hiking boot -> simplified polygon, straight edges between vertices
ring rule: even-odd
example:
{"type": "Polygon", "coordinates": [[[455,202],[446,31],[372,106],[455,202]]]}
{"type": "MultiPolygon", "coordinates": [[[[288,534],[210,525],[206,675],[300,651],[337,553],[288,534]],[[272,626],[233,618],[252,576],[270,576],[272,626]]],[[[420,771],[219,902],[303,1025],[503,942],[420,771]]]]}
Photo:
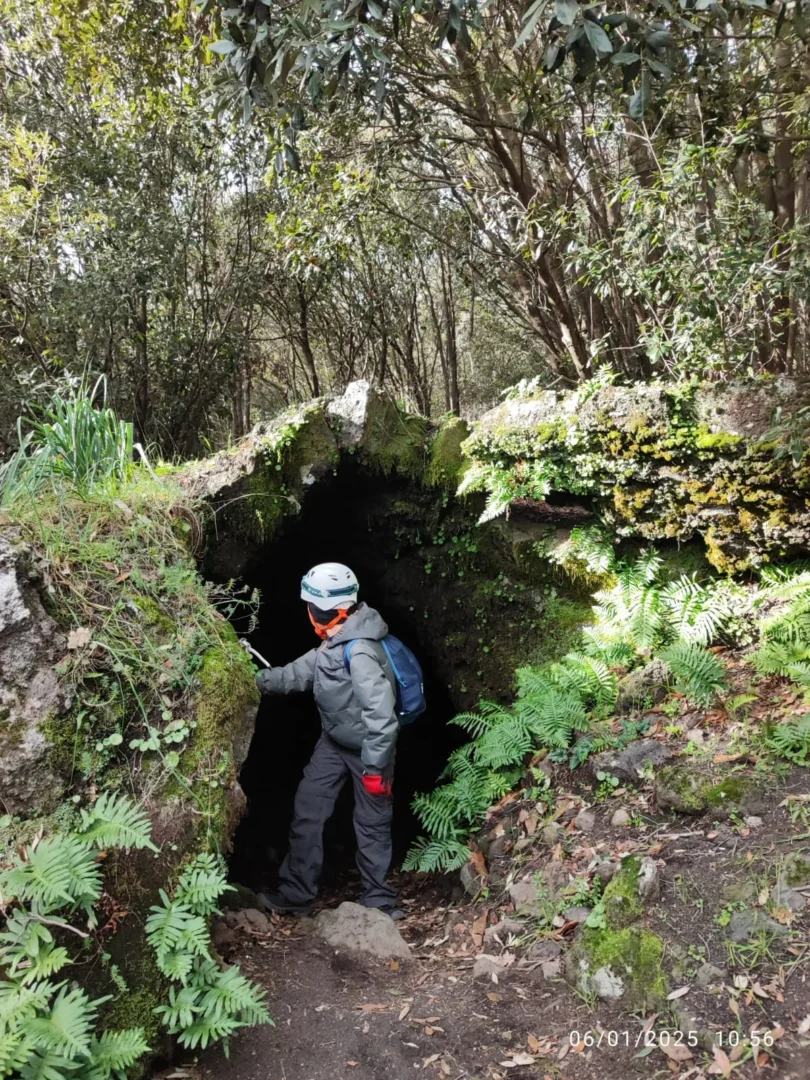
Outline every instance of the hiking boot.
{"type": "Polygon", "coordinates": [[[297,904],[288,900],[280,891],[274,892],[259,892],[257,895],[262,906],[265,910],[279,914],[305,916],[311,913],[312,904],[297,904]]]}
{"type": "Polygon", "coordinates": [[[403,921],[407,916],[403,910],[395,907],[391,909],[381,909],[386,914],[395,922],[403,921]]]}

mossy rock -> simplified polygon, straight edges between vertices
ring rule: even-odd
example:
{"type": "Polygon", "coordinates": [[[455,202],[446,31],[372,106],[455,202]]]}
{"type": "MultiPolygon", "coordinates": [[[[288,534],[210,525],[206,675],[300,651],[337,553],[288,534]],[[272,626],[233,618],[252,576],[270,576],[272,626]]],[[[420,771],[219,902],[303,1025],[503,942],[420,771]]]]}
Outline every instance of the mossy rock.
{"type": "Polygon", "coordinates": [[[662,966],[665,945],[661,938],[647,929],[638,925],[632,925],[619,930],[586,928],[578,937],[566,957],[565,968],[567,980],[584,996],[618,1001],[627,1011],[658,1007],[667,994],[667,981],[662,966]]]}
{"type": "Polygon", "coordinates": [[[457,488],[469,463],[462,450],[462,445],[469,436],[469,428],[465,421],[457,417],[451,417],[443,421],[433,438],[428,449],[428,464],[426,474],[427,482],[432,486],[439,486],[454,490],[457,488]]]}
{"type": "Polygon", "coordinates": [[[607,885],[601,902],[604,913],[606,925],[609,930],[621,930],[635,922],[643,915],[645,904],[656,898],[658,893],[658,876],[657,869],[651,859],[631,856],[623,861],[620,870],[607,885]]]}
{"type": "Polygon", "coordinates": [[[655,778],[655,788],[657,803],[660,809],[668,809],[687,814],[699,814],[710,812],[719,818],[744,809],[754,809],[761,793],[752,778],[740,775],[728,775],[724,777],[706,766],[696,761],[683,761],[674,765],[666,766],[658,771],[655,778]]]}

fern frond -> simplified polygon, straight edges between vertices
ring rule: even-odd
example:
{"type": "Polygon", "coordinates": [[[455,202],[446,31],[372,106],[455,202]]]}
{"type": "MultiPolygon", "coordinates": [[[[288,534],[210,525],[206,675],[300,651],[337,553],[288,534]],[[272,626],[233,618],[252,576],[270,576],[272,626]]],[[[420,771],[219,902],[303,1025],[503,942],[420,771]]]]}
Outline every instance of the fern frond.
{"type": "Polygon", "coordinates": [[[768,741],[769,747],[779,754],[799,765],[805,766],[810,764],[810,715],[805,715],[796,719],[776,725],[768,741]]]}
{"type": "Polygon", "coordinates": [[[238,967],[234,966],[224,970],[217,970],[215,982],[206,988],[200,1000],[200,1008],[203,1016],[217,1022],[228,1016],[238,1018],[241,1023],[253,1025],[272,1023],[266,1005],[266,991],[262,990],[242,975],[238,967]]]}
{"type": "Polygon", "coordinates": [[[569,747],[574,731],[584,731],[589,724],[582,701],[572,694],[556,690],[551,690],[543,694],[533,697],[520,699],[516,702],[515,709],[530,729],[539,745],[544,747],[563,749],[569,747]]]}
{"type": "Polygon", "coordinates": [[[42,840],[27,858],[0,876],[1,887],[6,898],[15,897],[22,901],[35,900],[43,912],[66,906],[72,909],[79,907],[91,908],[100,898],[102,883],[101,873],[94,853],[85,841],[77,837],[59,835],[42,840]]]}
{"type": "Polygon", "coordinates": [[[63,986],[59,991],[48,1015],[28,1017],[20,1022],[20,1028],[31,1040],[38,1050],[48,1054],[60,1056],[72,1061],[89,1054],[93,1029],[99,1002],[92,1001],[81,988],[70,989],[63,986]]]}
{"type": "Polygon", "coordinates": [[[90,810],[81,809],[82,824],[78,833],[86,843],[102,848],[109,847],[147,849],[157,852],[158,848],[151,842],[151,824],[144,810],[125,795],[104,792],[90,810]]]}
{"type": "Polygon", "coordinates": [[[696,705],[706,706],[710,705],[715,696],[726,688],[726,672],[721,662],[703,647],[693,643],[677,642],[660,653],[660,657],[672,673],[674,677],[676,688],[696,705]]]}
{"type": "Polygon", "coordinates": [[[461,868],[470,857],[470,849],[462,840],[455,837],[439,840],[422,837],[413,843],[403,863],[403,870],[429,873],[438,872],[450,872],[461,868]]]}
{"type": "Polygon", "coordinates": [[[105,1080],[110,1077],[114,1077],[118,1080],[125,1080],[127,1072],[150,1048],[141,1027],[119,1031],[105,1031],[97,1038],[92,1041],[90,1054],[92,1062],[93,1076],[105,1080]]]}
{"type": "Polygon", "coordinates": [[[224,862],[220,856],[207,853],[199,855],[185,867],[179,881],[176,893],[176,899],[187,905],[197,914],[207,916],[217,911],[216,902],[223,892],[236,890],[227,883],[224,862]]]}

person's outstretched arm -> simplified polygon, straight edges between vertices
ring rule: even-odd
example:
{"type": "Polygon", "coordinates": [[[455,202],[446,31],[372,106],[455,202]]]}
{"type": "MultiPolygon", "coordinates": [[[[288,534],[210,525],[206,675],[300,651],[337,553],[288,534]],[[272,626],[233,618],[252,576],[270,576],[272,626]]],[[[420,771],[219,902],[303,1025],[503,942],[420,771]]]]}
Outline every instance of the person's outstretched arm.
{"type": "Polygon", "coordinates": [[[361,750],[361,760],[367,772],[373,774],[384,774],[391,763],[399,726],[395,710],[395,694],[378,655],[366,642],[357,641],[352,649],[350,665],[353,689],[361,710],[366,731],[361,750]]]}
{"type": "Polygon", "coordinates": [[[256,676],[256,682],[259,689],[263,694],[284,694],[310,691],[313,686],[317,649],[312,649],[306,654],[283,666],[263,669],[256,676]]]}

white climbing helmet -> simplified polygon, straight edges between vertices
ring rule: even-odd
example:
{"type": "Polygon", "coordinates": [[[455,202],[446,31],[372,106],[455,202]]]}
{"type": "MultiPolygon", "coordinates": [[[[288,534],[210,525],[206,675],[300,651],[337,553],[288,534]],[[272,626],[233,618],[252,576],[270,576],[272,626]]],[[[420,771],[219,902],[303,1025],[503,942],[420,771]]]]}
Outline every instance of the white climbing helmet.
{"type": "Polygon", "coordinates": [[[340,563],[330,562],[314,566],[301,580],[301,599],[311,603],[322,610],[329,610],[349,607],[357,602],[359,586],[357,577],[350,568],[340,563]]]}

